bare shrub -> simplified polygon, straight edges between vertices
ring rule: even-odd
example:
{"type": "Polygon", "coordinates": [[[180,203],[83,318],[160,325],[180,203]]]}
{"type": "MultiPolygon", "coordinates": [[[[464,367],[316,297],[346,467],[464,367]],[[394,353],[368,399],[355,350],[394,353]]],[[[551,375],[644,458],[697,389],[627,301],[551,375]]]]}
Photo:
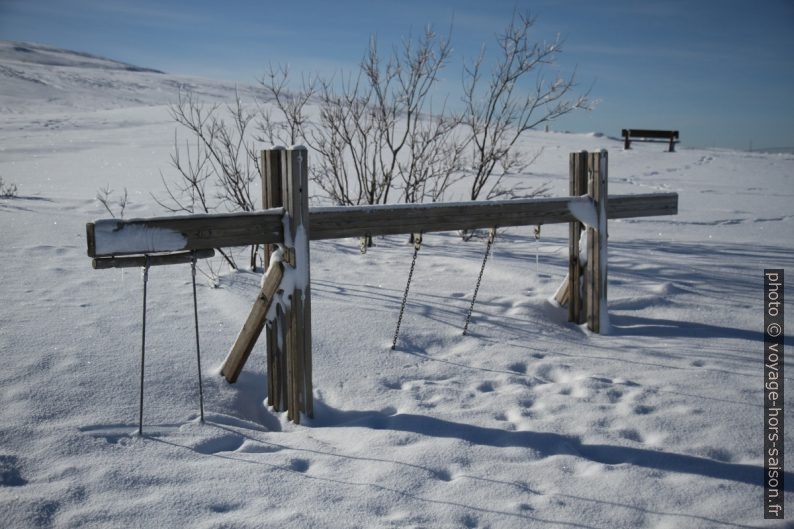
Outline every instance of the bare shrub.
{"type": "Polygon", "coordinates": [[[306,107],[316,91],[316,78],[302,76],[301,89],[294,91],[288,91],[289,78],[289,70],[287,66],[274,67],[271,63],[260,83],[278,113],[278,119],[274,119],[272,111],[267,105],[259,105],[259,120],[257,125],[260,135],[257,139],[262,142],[272,145],[295,145],[305,137],[305,129],[308,123],[308,117],[306,113],[306,107]]]}
{"type": "Polygon", "coordinates": [[[123,191],[116,201],[112,200],[111,195],[113,192],[107,184],[104,188],[98,189],[96,198],[103,206],[113,218],[117,218],[115,208],[118,207],[118,218],[123,218],[128,201],[128,192],[126,186],[123,191]]]}
{"type": "MultiPolygon", "coordinates": [[[[194,144],[186,140],[182,149],[175,131],[174,148],[171,158],[171,164],[177,171],[178,177],[169,183],[161,172],[161,177],[166,195],[162,199],[152,195],[156,202],[169,211],[192,214],[199,213],[214,213],[220,211],[255,211],[252,195],[252,186],[259,177],[259,160],[256,148],[250,136],[254,114],[245,109],[237,92],[233,105],[205,104],[189,92],[180,92],[178,102],[170,107],[171,117],[190,132],[194,144]]],[[[232,269],[238,269],[232,249],[217,248],[217,250],[232,269]]],[[[250,268],[255,269],[258,247],[250,247],[250,268]]],[[[217,279],[214,270],[210,275],[217,279]]]]}
{"type": "Polygon", "coordinates": [[[523,133],[575,110],[593,108],[587,94],[572,97],[571,92],[575,86],[573,74],[567,78],[556,77],[549,81],[544,77],[544,66],[552,65],[562,51],[562,42],[559,36],[552,42],[533,43],[530,38],[530,31],[535,22],[534,18],[516,12],[503,34],[498,36],[499,56],[489,76],[484,76],[485,48],[473,62],[464,67],[463,86],[463,99],[464,107],[462,122],[467,129],[473,150],[470,198],[476,201],[484,192],[487,199],[516,196],[512,190],[502,186],[503,177],[512,171],[523,170],[540,154],[528,161],[512,149],[523,133]],[[531,74],[535,74],[534,85],[524,82],[531,74]]]}

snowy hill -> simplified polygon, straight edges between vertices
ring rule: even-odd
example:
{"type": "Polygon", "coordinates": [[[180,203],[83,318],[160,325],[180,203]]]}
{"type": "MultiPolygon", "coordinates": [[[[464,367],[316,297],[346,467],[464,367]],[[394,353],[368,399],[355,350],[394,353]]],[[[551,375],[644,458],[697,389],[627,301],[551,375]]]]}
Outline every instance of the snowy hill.
{"type": "MultiPolygon", "coordinates": [[[[85,222],[109,216],[94,198],[99,187],[129,190],[128,217],[164,214],[149,194],[161,192],[160,171],[167,179],[175,127],[166,109],[182,83],[208,98],[230,101],[235,84],[159,73],[104,59],[8,41],[0,46],[0,177],[19,186],[18,198],[0,198],[0,275],[3,287],[0,308],[0,517],[5,527],[402,527],[585,528],[784,527],[762,519],[762,269],[794,266],[794,155],[686,149],[666,154],[662,145],[637,143],[630,152],[605,135],[534,132],[521,142],[521,150],[545,149],[530,173],[512,178],[527,185],[549,181],[554,195],[568,194],[568,152],[608,148],[610,193],[679,192],[679,215],[609,222],[609,335],[593,335],[567,321],[567,313],[549,301],[567,269],[567,226],[545,226],[537,243],[529,226],[500,232],[481,285],[469,337],[460,332],[486,244],[481,239],[464,243],[454,234],[427,235],[418,260],[397,351],[389,349],[413,248],[403,237],[384,237],[363,257],[354,239],[312,242],[315,419],[297,427],[265,408],[264,347],[259,343],[236,385],[227,385],[217,371],[256,297],[259,274],[224,271],[220,288],[198,287],[207,423],[199,425],[190,272],[186,265],[152,269],[148,289],[145,437],[136,437],[142,277],[138,270],[92,270],[86,254],[85,222]]],[[[789,462],[794,438],[785,434],[789,462]]],[[[787,418],[794,404],[787,392],[787,418]]],[[[257,88],[240,86],[244,96],[257,88]]]]}
{"type": "MultiPolygon", "coordinates": [[[[58,49],[43,45],[10,41],[0,41],[0,84],[3,88],[0,98],[0,112],[9,113],[49,110],[87,110],[163,104],[175,100],[178,89],[190,90],[204,98],[225,100],[236,84],[183,76],[166,75],[159,71],[132,65],[84,53],[58,49]]],[[[243,95],[254,92],[254,87],[241,87],[243,95]]]]}
{"type": "Polygon", "coordinates": [[[60,49],[40,44],[8,41],[0,41],[0,60],[7,63],[17,63],[21,66],[37,65],[67,67],[74,67],[111,70],[120,70],[137,72],[164,73],[157,70],[140,67],[86,53],[60,49]]]}

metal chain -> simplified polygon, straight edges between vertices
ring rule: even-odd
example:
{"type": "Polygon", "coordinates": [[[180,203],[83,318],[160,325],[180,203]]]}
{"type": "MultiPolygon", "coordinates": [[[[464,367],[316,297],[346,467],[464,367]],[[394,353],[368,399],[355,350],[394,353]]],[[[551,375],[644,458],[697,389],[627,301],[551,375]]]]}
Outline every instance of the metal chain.
{"type": "Polygon", "coordinates": [[[495,227],[490,230],[486,250],[479,273],[470,306],[468,310],[462,334],[466,336],[470,320],[476,300],[478,292],[486,264],[488,258],[496,235],[496,229],[495,227]]]}
{"type": "Polygon", "coordinates": [[[204,423],[203,392],[200,350],[199,337],[199,329],[197,309],[196,278],[196,254],[194,250],[192,254],[191,264],[194,310],[195,333],[196,337],[196,347],[198,371],[199,397],[200,397],[200,419],[201,423],[204,423]]]}
{"type": "Polygon", "coordinates": [[[396,328],[391,348],[393,351],[396,347],[399,331],[405,308],[410,285],[416,262],[418,253],[421,247],[422,239],[422,234],[420,233],[414,235],[414,251],[408,277],[402,301],[396,328]]]}
{"type": "Polygon", "coordinates": [[[144,375],[146,332],[146,311],[147,291],[148,275],[150,264],[148,255],[146,255],[143,271],[143,282],[142,327],[141,363],[140,366],[140,391],[139,414],[139,425],[138,434],[142,436],[143,405],[144,393],[144,375]]]}

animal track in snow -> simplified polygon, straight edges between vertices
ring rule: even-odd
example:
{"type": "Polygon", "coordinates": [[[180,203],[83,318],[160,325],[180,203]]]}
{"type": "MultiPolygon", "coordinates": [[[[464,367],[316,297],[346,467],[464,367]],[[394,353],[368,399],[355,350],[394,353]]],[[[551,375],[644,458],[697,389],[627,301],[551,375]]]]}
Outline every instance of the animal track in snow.
{"type": "Polygon", "coordinates": [[[304,473],[309,469],[310,465],[310,461],[306,459],[301,458],[297,458],[291,460],[289,464],[289,468],[294,471],[304,473]]]}
{"type": "Polygon", "coordinates": [[[638,405],[633,408],[633,413],[640,415],[646,415],[654,412],[655,411],[655,407],[646,405],[638,405]]]}
{"type": "Polygon", "coordinates": [[[489,393],[494,391],[495,389],[495,383],[492,381],[486,381],[481,383],[477,386],[477,390],[484,393],[489,393]]]}
{"type": "Polygon", "coordinates": [[[18,463],[18,459],[16,456],[4,455],[0,455],[0,487],[13,487],[25,485],[27,482],[22,476],[18,463]]]}
{"type": "Polygon", "coordinates": [[[526,363],[522,362],[515,362],[515,363],[508,364],[507,369],[514,372],[522,374],[526,374],[527,370],[527,366],[526,363]]]}
{"type": "Polygon", "coordinates": [[[619,431],[620,437],[628,440],[643,443],[643,438],[639,432],[634,429],[626,429],[619,431]]]}

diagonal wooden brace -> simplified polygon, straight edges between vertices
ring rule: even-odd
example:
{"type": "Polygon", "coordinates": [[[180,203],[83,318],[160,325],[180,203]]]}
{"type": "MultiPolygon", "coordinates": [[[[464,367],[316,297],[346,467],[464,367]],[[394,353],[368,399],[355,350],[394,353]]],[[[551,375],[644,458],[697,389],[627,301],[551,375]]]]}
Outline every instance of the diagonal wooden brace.
{"type": "Polygon", "coordinates": [[[275,261],[269,268],[266,273],[261,290],[234,344],[226,357],[221,373],[229,383],[234,383],[238,377],[265,325],[268,311],[275,295],[282,281],[284,269],[281,262],[275,261]]]}

